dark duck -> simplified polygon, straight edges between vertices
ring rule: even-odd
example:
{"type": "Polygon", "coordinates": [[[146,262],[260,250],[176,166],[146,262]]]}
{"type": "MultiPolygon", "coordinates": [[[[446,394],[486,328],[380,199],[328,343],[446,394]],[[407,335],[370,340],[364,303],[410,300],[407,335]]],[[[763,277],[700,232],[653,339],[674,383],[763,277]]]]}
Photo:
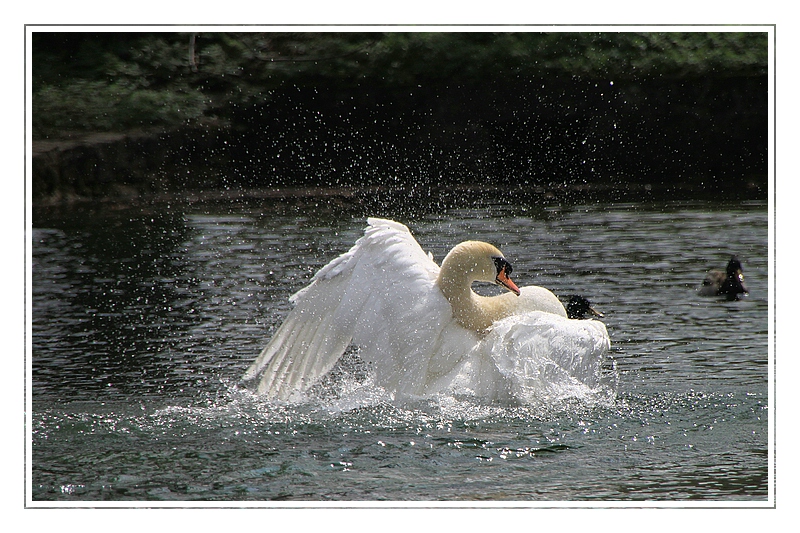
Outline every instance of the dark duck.
{"type": "Polygon", "coordinates": [[[720,270],[712,270],[707,274],[699,291],[702,296],[725,296],[727,300],[738,300],[747,295],[749,291],[744,283],[744,278],[742,266],[740,261],[736,256],[732,256],[724,272],[720,270]]]}
{"type": "Polygon", "coordinates": [[[593,308],[588,300],[581,296],[571,296],[566,308],[568,318],[573,319],[587,319],[586,314],[588,313],[601,319],[604,315],[593,308]]]}

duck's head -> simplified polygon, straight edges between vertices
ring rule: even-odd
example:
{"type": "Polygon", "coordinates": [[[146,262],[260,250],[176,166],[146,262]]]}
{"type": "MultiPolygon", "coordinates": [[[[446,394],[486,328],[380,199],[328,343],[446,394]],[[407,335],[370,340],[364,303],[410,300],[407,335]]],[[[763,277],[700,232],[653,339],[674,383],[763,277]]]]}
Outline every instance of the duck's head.
{"type": "Polygon", "coordinates": [[[737,256],[732,256],[726,268],[726,280],[721,291],[731,298],[739,298],[741,294],[746,294],[749,292],[744,282],[744,278],[742,265],[737,256]]]}
{"type": "Polygon", "coordinates": [[[571,296],[566,308],[568,318],[573,319],[586,319],[586,313],[588,313],[599,318],[605,317],[602,313],[594,309],[586,298],[577,295],[575,296],[571,296]]]}
{"type": "Polygon", "coordinates": [[[518,295],[520,294],[520,290],[510,277],[513,267],[504,257],[501,251],[489,243],[477,241],[467,241],[461,243],[452,249],[445,258],[442,264],[442,271],[440,275],[440,282],[455,281],[460,278],[465,280],[468,284],[477,281],[487,282],[497,284],[518,295]]]}
{"type": "Polygon", "coordinates": [[[737,256],[732,256],[726,268],[726,273],[728,277],[737,277],[741,276],[742,281],[743,279],[743,271],[741,263],[737,256]]]}

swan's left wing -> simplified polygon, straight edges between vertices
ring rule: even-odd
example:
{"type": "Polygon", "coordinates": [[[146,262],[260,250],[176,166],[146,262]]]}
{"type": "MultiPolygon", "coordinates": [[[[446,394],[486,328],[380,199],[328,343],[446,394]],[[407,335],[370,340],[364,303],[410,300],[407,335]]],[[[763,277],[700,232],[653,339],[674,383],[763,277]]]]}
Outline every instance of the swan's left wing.
{"type": "MultiPolygon", "coordinates": [[[[367,341],[373,333],[387,342],[399,341],[410,334],[415,324],[408,324],[409,314],[431,295],[439,268],[421,248],[406,226],[392,221],[370,218],[365,233],[350,250],[323,267],[313,278],[311,284],[290,298],[295,306],[260,355],[247,371],[243,379],[245,384],[255,384],[258,392],[272,398],[287,400],[296,392],[306,390],[330,370],[352,341],[367,341]]],[[[403,366],[395,360],[392,366],[403,366]]]]}

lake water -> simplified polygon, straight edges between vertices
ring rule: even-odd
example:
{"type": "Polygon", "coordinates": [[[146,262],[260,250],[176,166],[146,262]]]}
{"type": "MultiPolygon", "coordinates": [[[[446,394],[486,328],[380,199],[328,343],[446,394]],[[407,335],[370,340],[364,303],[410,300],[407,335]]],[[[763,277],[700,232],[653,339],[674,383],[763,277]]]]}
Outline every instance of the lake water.
{"type": "Polygon", "coordinates": [[[379,209],[357,200],[312,197],[291,202],[265,199],[248,202],[79,207],[35,213],[32,237],[31,446],[29,491],[34,504],[107,501],[128,502],[422,501],[449,502],[694,502],[766,505],[770,499],[768,281],[768,211],[766,203],[589,203],[585,205],[523,205],[486,201],[461,209],[432,202],[379,209]],[[601,310],[613,344],[605,368],[616,380],[616,396],[604,402],[567,401],[556,405],[501,405],[466,397],[439,397],[400,406],[359,382],[365,370],[352,358],[336,368],[330,392],[300,405],[272,404],[240,388],[237,382],[289,310],[288,296],[307,284],[314,271],[349,248],[362,233],[367,215],[385,216],[405,223],[439,263],[452,244],[479,238],[497,244],[513,264],[516,283],[544,285],[560,296],[583,294],[601,310]],[[723,268],[733,252],[741,257],[750,294],[743,302],[699,297],[695,291],[709,268],[723,268]]]}

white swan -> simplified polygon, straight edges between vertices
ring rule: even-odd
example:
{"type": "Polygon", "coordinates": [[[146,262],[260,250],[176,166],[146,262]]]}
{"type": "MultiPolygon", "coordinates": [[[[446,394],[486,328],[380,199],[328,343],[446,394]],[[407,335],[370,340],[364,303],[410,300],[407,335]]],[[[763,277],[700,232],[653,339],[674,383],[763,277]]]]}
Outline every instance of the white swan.
{"type": "Polygon", "coordinates": [[[397,397],[427,396],[452,388],[491,398],[516,398],[526,401],[555,382],[596,387],[602,360],[611,343],[604,325],[596,320],[569,320],[562,304],[549,290],[534,285],[519,289],[509,277],[513,268],[498,249],[489,244],[472,240],[459,244],[448,253],[440,267],[423,251],[406,226],[393,221],[370,218],[364,236],[349,250],[319,270],[310,285],[290,297],[295,306],[243,378],[243,383],[268,397],[283,400],[295,398],[328,372],[351,344],[359,347],[359,356],[373,368],[375,383],[397,397]],[[477,295],[470,287],[475,280],[500,284],[511,292],[489,297],[477,295]]]}

